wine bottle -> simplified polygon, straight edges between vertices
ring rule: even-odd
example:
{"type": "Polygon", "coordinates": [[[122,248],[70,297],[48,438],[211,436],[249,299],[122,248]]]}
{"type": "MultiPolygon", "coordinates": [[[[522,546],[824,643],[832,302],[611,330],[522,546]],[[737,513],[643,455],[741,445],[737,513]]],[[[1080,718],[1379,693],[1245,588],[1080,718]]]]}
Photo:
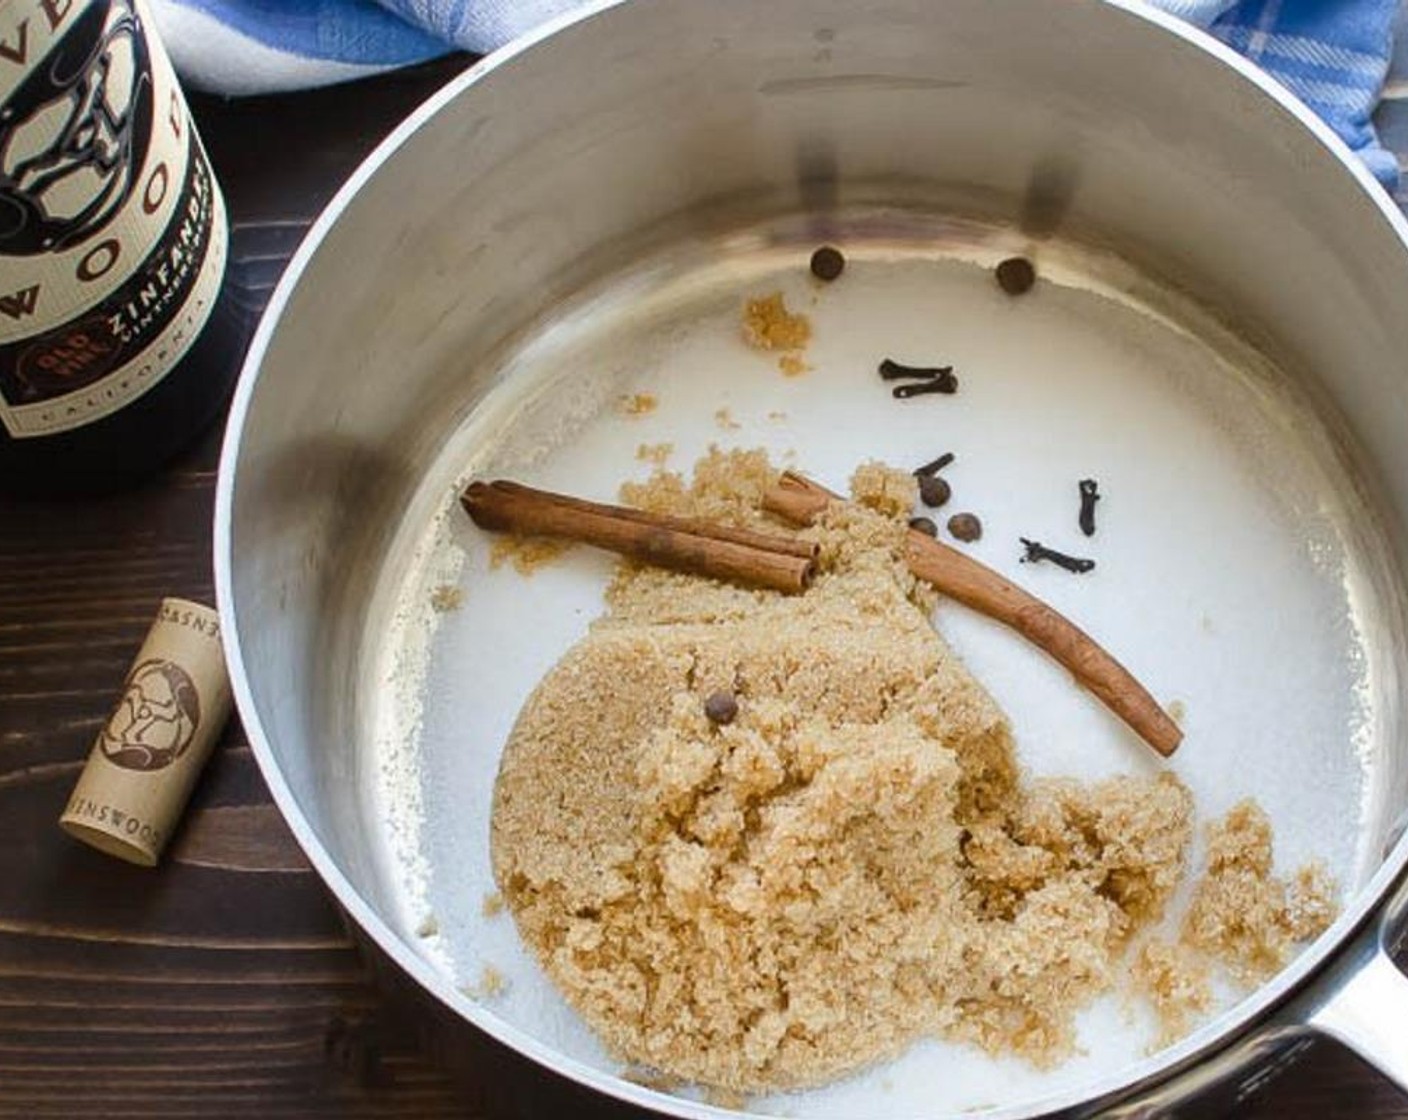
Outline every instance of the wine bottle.
{"type": "Polygon", "coordinates": [[[130,485],[155,471],[196,438],[221,413],[241,362],[249,315],[224,289],[229,236],[224,202],[144,0],[8,0],[0,6],[0,491],[23,494],[104,490],[130,485]]]}

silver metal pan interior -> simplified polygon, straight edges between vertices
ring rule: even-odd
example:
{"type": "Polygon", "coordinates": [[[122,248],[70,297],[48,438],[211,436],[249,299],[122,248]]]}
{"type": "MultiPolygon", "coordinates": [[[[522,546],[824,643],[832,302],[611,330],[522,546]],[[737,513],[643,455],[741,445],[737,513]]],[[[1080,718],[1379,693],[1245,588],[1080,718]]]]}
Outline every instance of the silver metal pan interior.
{"type": "MultiPolygon", "coordinates": [[[[488,563],[489,546],[453,500],[466,476],[498,475],[601,499],[650,469],[643,448],[684,469],[710,445],[760,447],[836,488],[868,457],[910,466],[952,449],[954,504],[985,520],[974,554],[1070,614],[1182,713],[1188,739],[1172,762],[1207,819],[1251,795],[1272,815],[1282,867],[1322,858],[1344,888],[1344,917],[1273,983],[1240,998],[1180,1046],[1149,1056],[1152,1027],[1111,998],[1082,1019],[1083,1054],[1051,1072],[927,1042],[896,1063],[818,1091],[750,1102],[756,1112],[820,1116],[1052,1111],[1152,1080],[1251,1022],[1337,948],[1401,868],[1408,773],[1403,721],[1408,484],[1408,325],[1396,311],[1408,284],[1402,222],[1316,124],[1204,42],[1117,4],[978,1],[933,5],[640,3],[614,4],[500,58],[432,101],[371,160],[319,224],[277,297],[242,382],[223,466],[217,561],[242,710],[280,805],[343,903],[390,955],[468,1020],[557,1070],[655,1109],[702,1115],[707,1106],[629,1084],[532,963],[506,917],[488,918],[488,806],[499,753],[523,698],[600,610],[611,559],[579,550],[528,578],[488,563]],[[777,290],[814,322],[806,372],[790,378],[739,338],[742,300],[777,290]],[[897,403],[873,373],[881,357],[956,366],[960,393],[897,403]],[[1099,558],[1090,577],[1019,564],[1018,536],[1037,536],[1099,558]],[[1041,283],[1018,300],[996,288],[991,267],[1014,252],[1036,260],[1041,283]],[[1076,479],[1101,479],[1100,534],[1088,542],[1074,528],[1076,479]],[[849,267],[831,286],[807,275],[806,256],[823,240],[844,246],[849,267]],[[502,996],[483,999],[486,967],[508,980],[502,996]],[[642,414],[621,402],[641,393],[657,404],[642,414]]],[[[1158,761],[1056,666],[982,618],[945,604],[934,621],[1011,716],[1024,766],[1033,774],[1152,772],[1158,761]]]]}

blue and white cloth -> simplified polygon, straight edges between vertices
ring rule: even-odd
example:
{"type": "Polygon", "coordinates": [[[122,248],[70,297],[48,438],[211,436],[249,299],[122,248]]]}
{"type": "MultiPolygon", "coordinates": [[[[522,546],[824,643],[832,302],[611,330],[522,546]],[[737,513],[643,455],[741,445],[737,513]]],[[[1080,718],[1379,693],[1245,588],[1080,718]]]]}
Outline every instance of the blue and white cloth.
{"type": "MultiPolygon", "coordinates": [[[[455,48],[484,53],[578,4],[576,0],[153,0],[163,37],[181,75],[194,87],[234,94],[270,92],[339,82],[430,59],[455,48]]],[[[1388,69],[1398,0],[1149,0],[1156,6],[1204,29],[1266,70],[1322,117],[1361,157],[1381,182],[1391,189],[1399,178],[1395,159],[1380,147],[1371,119],[1388,69]]]]}
{"type": "Polygon", "coordinates": [[[1380,146],[1371,118],[1390,65],[1399,0],[1153,0],[1155,5],[1202,28],[1261,67],[1301,99],[1341,136],[1389,190],[1396,185],[1399,170],[1395,158],[1380,146]]]}

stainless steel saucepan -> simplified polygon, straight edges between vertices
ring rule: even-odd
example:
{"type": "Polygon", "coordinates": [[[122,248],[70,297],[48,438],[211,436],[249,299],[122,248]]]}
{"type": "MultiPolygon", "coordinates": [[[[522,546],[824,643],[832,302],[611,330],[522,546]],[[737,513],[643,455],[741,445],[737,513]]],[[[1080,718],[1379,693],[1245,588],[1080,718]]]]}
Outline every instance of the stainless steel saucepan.
{"type": "MultiPolygon", "coordinates": [[[[1350,153],[1288,94],[1209,38],[1126,0],[624,0],[598,4],[483,61],[415,112],[355,174],[313,229],[274,297],[243,371],[222,460],[216,527],[217,583],[237,699],[260,765],[290,826],[390,977],[410,986],[448,1053],[472,1054],[483,1086],[503,1063],[536,1062],[552,1101],[617,1099],[673,1116],[718,1115],[706,1100],[631,1082],[557,997],[518,942],[510,918],[486,915],[489,795],[503,739],[531,686],[598,612],[608,561],[577,552],[529,579],[487,562],[488,544],[456,513],[456,485],[477,470],[602,498],[653,455],[681,467],[711,443],[763,446],[837,487],[861,458],[915,463],[954,448],[954,489],[989,528],[974,553],[1052,601],[1112,648],[1163,700],[1184,706],[1187,740],[1172,762],[1207,818],[1252,795],[1272,817],[1281,867],[1322,858],[1341,884],[1342,916],[1268,983],[1240,995],[1179,1044],[1148,1054],[1138,1025],[1096,1008],[1080,1023],[1084,1053],[1050,1073],[928,1041],[893,1065],[817,1091],[748,1103],[747,1110],[796,1115],[1160,1115],[1251,1090],[1318,1035],[1345,1043],[1408,1090],[1408,984],[1387,953],[1408,924],[1408,723],[1408,226],[1350,153]],[[1017,564],[1015,536],[1042,529],[1090,471],[1105,484],[1098,570],[1085,580],[1017,564]],[[776,288],[814,318],[811,372],[790,379],[737,340],[740,298],[776,288]],[[874,360],[891,353],[955,361],[961,394],[897,404],[873,380],[874,360]],[[990,280],[992,263],[1015,252],[1032,256],[1043,280],[1031,295],[1008,300],[990,280]],[[807,254],[823,240],[843,245],[851,263],[826,289],[806,277],[807,254]]],[[[936,622],[1012,716],[1024,766],[1033,773],[1153,772],[1160,763],[1048,661],[958,607],[942,606],[936,622]]]]}

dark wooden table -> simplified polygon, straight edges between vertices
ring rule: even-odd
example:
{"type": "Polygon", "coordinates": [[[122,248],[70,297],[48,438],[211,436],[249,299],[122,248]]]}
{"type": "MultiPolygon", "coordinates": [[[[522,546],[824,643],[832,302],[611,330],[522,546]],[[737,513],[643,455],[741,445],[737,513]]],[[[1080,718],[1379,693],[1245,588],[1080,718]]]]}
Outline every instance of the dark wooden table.
{"type": "MultiPolygon", "coordinates": [[[[416,1046],[414,1033],[373,986],[326,891],[306,863],[269,799],[238,721],[231,725],[162,868],[134,869],[80,846],[54,824],[161,596],[175,594],[213,603],[210,532],[219,432],[215,431],[151,485],[116,498],[61,504],[0,504],[0,1117],[261,1117],[414,1118],[492,1116],[475,1090],[455,1086],[416,1046]]],[[[459,58],[339,90],[231,103],[197,96],[192,102],[237,223],[309,220],[365,152],[411,107],[468,62],[459,58]]],[[[1353,1058],[1325,1044],[1266,1090],[1238,1115],[1249,1118],[1408,1120],[1408,1101],[1353,1058]]]]}

